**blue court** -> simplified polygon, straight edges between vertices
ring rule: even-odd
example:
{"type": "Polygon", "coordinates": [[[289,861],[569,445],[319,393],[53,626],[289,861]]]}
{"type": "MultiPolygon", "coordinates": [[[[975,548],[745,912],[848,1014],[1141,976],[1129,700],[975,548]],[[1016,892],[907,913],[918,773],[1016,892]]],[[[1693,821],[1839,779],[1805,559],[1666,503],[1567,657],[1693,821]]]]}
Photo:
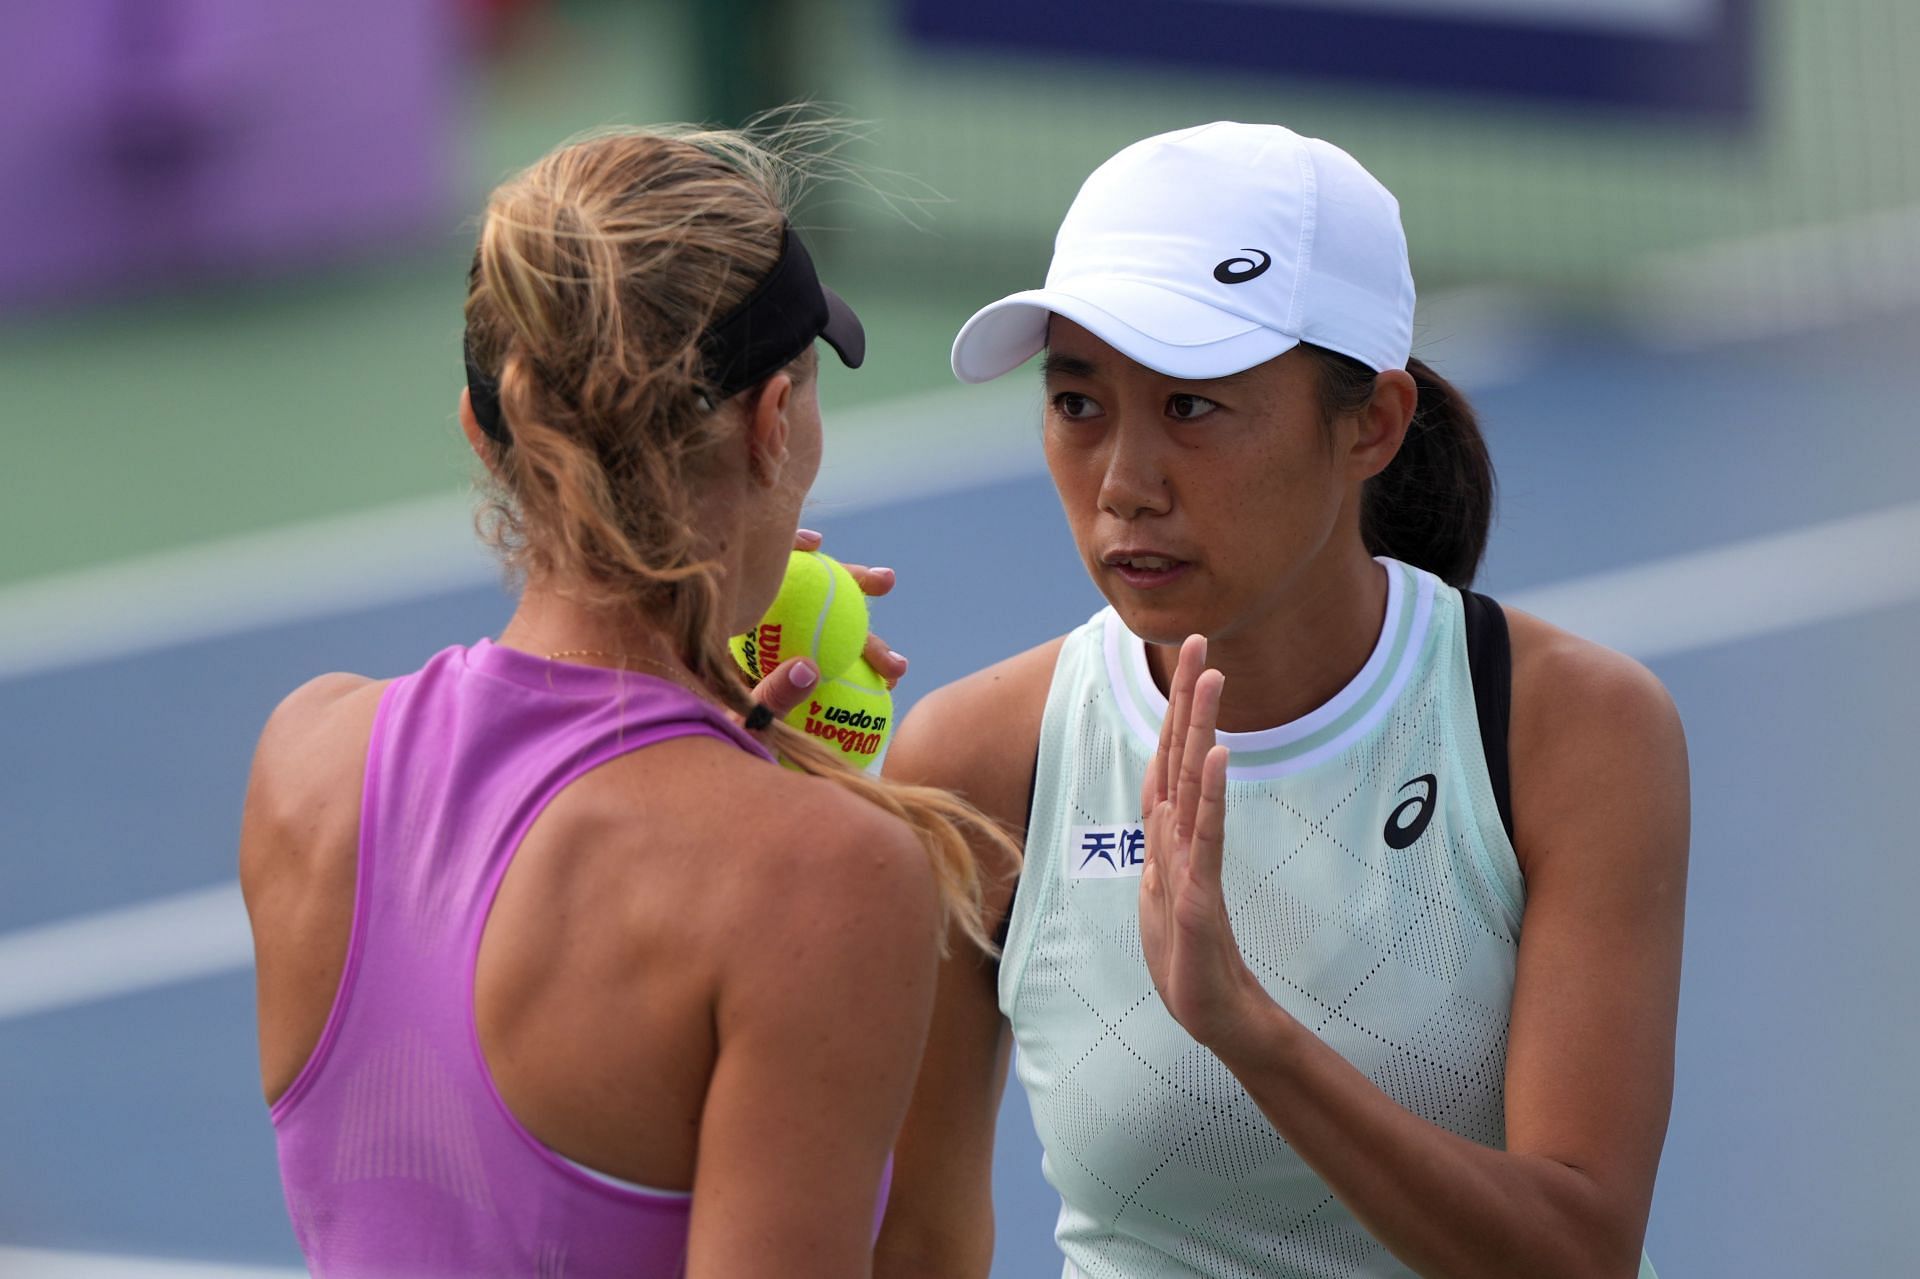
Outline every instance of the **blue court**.
{"type": "MultiPolygon", "coordinates": [[[[1869,607],[1804,611],[1792,583],[1731,571],[1699,600],[1764,620],[1722,636],[1660,644],[1651,664],[1676,697],[1690,735],[1695,819],[1676,1097],[1647,1248],[1663,1276],[1892,1275],[1920,1272],[1915,1080],[1920,1041],[1911,982],[1920,968],[1920,863],[1912,837],[1920,594],[1892,586],[1869,607]]],[[[1647,350],[1610,333],[1554,326],[1522,374],[1476,389],[1503,485],[1502,514],[1481,589],[1525,602],[1536,589],[1878,512],[1914,514],[1920,458],[1906,382],[1920,317],[1839,332],[1685,352],[1647,350]]],[[[324,669],[399,674],[442,646],[498,631],[510,606],[496,589],[468,589],[0,682],[0,848],[9,851],[0,936],[228,882],[252,739],[279,695],[324,669]]],[[[231,971],[0,1018],[0,1246],[298,1268],[255,1068],[251,974],[231,971]]],[[[1079,566],[1035,446],[1032,475],[856,511],[818,513],[830,552],[899,569],[900,588],[876,609],[877,627],[914,662],[901,701],[1076,624],[1100,604],[1079,566]]],[[[1053,1198],[1016,1088],[1004,1108],[995,1184],[1000,1223],[996,1277],[1054,1275],[1053,1198]]],[[[1821,568],[1835,580],[1911,581],[1920,541],[1908,538],[1821,568]]],[[[1657,635],[1681,617],[1620,618],[1632,633],[1657,635]]],[[[1444,373],[1449,353],[1441,342],[1422,352],[1444,373]]]]}

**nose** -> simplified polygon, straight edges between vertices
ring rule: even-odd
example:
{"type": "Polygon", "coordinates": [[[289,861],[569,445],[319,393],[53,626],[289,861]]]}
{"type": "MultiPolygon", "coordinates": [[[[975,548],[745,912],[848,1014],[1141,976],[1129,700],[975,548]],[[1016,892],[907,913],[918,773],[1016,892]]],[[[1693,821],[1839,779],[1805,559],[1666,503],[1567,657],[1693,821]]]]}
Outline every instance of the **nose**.
{"type": "Polygon", "coordinates": [[[1161,454],[1164,435],[1136,421],[1123,421],[1111,432],[1099,496],[1100,509],[1120,520],[1130,520],[1146,515],[1164,514],[1171,508],[1172,492],[1161,454]]]}

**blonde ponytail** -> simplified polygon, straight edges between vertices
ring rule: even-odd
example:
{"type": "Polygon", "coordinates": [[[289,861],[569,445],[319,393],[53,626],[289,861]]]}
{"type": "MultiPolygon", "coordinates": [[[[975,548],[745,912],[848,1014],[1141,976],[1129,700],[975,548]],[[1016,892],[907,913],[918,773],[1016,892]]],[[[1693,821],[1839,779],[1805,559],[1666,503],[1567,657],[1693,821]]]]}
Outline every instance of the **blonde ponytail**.
{"type": "MultiPolygon", "coordinates": [[[[750,688],[726,646],[717,567],[706,558],[695,517],[700,468],[739,426],[730,415],[713,412],[701,362],[700,336],[775,266],[788,209],[816,154],[832,155],[831,127],[805,121],[767,135],[679,129],[610,131],[562,147],[495,191],[484,215],[466,306],[467,348],[475,365],[496,380],[509,440],[495,447],[493,492],[481,515],[482,532],[521,579],[562,583],[577,602],[662,628],[707,695],[737,715],[751,710],[750,688]]],[[[931,860],[952,927],[987,952],[980,877],[969,839],[1017,848],[995,823],[952,794],[856,772],[808,736],[778,722],[762,732],[772,750],[804,772],[833,781],[909,824],[931,860]]]]}

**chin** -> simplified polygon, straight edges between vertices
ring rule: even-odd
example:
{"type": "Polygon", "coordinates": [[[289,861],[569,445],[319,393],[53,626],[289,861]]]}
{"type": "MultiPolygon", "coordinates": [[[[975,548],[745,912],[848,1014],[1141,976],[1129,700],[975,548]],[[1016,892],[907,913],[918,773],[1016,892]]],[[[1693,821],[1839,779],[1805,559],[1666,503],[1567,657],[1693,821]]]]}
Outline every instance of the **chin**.
{"type": "Polygon", "coordinates": [[[1123,594],[1120,599],[1108,594],[1108,600],[1128,630],[1148,644],[1177,648],[1192,634],[1210,634],[1210,619],[1203,617],[1200,611],[1171,604],[1148,604],[1135,597],[1130,598],[1123,594]]]}

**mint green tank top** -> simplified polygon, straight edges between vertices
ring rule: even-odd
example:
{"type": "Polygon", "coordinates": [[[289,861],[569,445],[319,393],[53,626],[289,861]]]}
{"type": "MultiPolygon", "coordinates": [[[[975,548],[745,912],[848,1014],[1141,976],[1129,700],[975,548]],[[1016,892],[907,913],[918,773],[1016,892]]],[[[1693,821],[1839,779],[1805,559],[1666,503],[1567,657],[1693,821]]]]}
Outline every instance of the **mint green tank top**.
{"type": "MultiPolygon", "coordinates": [[[[1043,1171],[1063,1200],[1056,1231],[1069,1279],[1241,1278],[1382,1279],[1414,1275],[1375,1241],[1281,1137],[1227,1069],[1173,1021],[1154,991],[1141,952],[1137,909],[1143,846],[1137,794],[1167,706],[1149,673],[1144,644],[1107,608],[1070,634],[1060,654],[1045,709],[1024,866],[1001,963],[999,997],[1017,1045],[1016,1065],[1044,1151],[1043,1171]]],[[[1230,749],[1223,885],[1237,941],[1272,997],[1404,1106],[1445,1129],[1494,1148],[1504,1145],[1504,1071],[1524,885],[1498,809],[1479,734],[1459,593],[1424,571],[1382,559],[1390,583],[1383,627],[1367,663],[1339,694],[1301,719],[1272,729],[1219,736],[1230,749]]]]}

